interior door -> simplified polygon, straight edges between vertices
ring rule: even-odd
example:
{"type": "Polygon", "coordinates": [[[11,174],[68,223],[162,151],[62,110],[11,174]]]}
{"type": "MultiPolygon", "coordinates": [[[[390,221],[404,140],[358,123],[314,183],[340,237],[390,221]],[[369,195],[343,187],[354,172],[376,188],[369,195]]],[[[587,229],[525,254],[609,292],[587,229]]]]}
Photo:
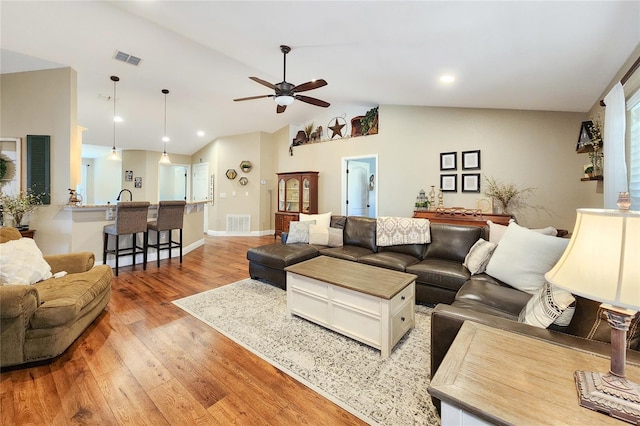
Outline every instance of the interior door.
{"type": "Polygon", "coordinates": [[[370,167],[369,163],[353,160],[348,160],[347,165],[347,216],[369,216],[369,185],[370,167]]]}
{"type": "Polygon", "coordinates": [[[209,193],[208,189],[209,171],[208,163],[201,163],[193,165],[192,182],[192,201],[207,201],[210,199],[208,197],[209,193]]]}

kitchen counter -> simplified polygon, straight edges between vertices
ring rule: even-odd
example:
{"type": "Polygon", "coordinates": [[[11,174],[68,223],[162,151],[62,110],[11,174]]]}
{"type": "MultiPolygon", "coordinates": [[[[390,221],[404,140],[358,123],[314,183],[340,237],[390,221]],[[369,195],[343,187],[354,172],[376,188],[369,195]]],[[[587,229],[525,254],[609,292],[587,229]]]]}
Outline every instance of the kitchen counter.
{"type": "MultiPolygon", "coordinates": [[[[72,251],[89,251],[95,253],[97,265],[102,263],[103,243],[103,226],[114,223],[114,219],[107,219],[106,213],[108,208],[112,208],[115,216],[116,204],[107,204],[103,205],[69,205],[61,206],[63,211],[72,216],[72,251]]],[[[194,249],[204,244],[204,216],[206,200],[201,202],[191,202],[186,204],[183,231],[183,250],[185,254],[194,249]]],[[[148,221],[157,218],[157,204],[151,204],[149,208],[148,221]]],[[[156,255],[152,249],[149,254],[156,255]]],[[[165,256],[167,251],[162,252],[165,256]]]]}

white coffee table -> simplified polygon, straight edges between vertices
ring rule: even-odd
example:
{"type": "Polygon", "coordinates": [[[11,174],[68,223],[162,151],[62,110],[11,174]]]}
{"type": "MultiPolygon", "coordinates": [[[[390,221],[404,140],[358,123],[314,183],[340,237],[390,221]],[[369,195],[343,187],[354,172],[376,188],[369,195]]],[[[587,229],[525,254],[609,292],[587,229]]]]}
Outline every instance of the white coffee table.
{"type": "Polygon", "coordinates": [[[415,326],[415,275],[320,255],[315,258],[287,267],[287,310],[290,315],[296,315],[380,350],[382,357],[388,357],[395,345],[406,332],[415,326]]]}

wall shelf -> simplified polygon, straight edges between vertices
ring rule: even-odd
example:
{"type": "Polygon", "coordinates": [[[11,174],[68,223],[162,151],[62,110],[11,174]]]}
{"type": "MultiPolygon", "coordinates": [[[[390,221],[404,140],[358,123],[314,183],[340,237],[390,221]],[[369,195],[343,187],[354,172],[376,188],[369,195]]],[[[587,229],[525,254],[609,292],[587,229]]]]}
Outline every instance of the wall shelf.
{"type": "Polygon", "coordinates": [[[601,175],[602,176],[597,176],[591,177],[581,178],[581,181],[603,181],[603,176],[601,175]]]}

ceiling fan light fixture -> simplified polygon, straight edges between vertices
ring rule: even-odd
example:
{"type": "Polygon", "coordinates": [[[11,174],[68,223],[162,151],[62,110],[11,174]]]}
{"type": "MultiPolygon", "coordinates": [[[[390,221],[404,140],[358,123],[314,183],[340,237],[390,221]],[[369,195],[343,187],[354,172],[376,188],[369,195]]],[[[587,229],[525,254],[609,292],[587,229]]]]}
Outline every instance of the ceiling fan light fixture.
{"type": "Polygon", "coordinates": [[[285,95],[279,95],[281,96],[276,96],[274,99],[277,104],[281,106],[286,106],[290,105],[294,102],[295,98],[293,96],[285,95]]]}

